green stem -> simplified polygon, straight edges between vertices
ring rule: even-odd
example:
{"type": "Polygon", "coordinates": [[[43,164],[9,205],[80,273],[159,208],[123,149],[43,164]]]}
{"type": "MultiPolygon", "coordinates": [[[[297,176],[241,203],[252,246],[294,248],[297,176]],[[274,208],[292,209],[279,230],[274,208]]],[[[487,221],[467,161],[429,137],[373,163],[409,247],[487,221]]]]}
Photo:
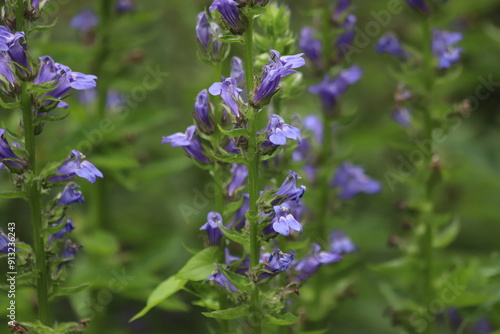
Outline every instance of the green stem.
{"type": "Polygon", "coordinates": [[[322,240],[325,236],[326,230],[329,200],[330,184],[329,180],[331,172],[331,167],[327,162],[330,160],[332,145],[331,136],[332,132],[331,121],[324,111],[323,124],[323,141],[319,166],[323,167],[319,176],[320,188],[320,204],[318,213],[318,217],[316,221],[317,227],[317,240],[322,240]]]}
{"type": "Polygon", "coordinates": [[[24,32],[25,28],[25,27],[24,6],[25,2],[24,0],[18,0],[16,9],[15,13],[16,17],[16,30],[24,32]]]}
{"type": "MultiPolygon", "coordinates": [[[[257,202],[259,195],[259,188],[258,175],[260,160],[260,156],[258,155],[256,122],[257,110],[249,106],[247,111],[248,127],[249,134],[248,141],[248,166],[249,174],[248,178],[249,188],[249,197],[250,207],[248,215],[250,230],[250,261],[252,269],[258,266],[260,258],[260,245],[258,220],[259,216],[257,202]]],[[[249,24],[244,36],[244,58],[245,76],[249,97],[253,89],[253,18],[249,17],[249,24]]],[[[259,307],[259,291],[258,287],[254,285],[251,294],[251,301],[250,305],[252,334],[261,334],[261,317],[259,307]]]]}
{"type": "Polygon", "coordinates": [[[25,143],[29,157],[31,176],[27,181],[25,190],[28,198],[33,226],[34,249],[36,260],[36,269],[38,272],[36,283],[38,302],[38,315],[41,322],[46,325],[50,325],[50,310],[48,293],[50,284],[50,279],[46,261],[45,243],[42,231],[43,227],[42,214],[41,194],[37,168],[36,155],[36,145],[34,124],[32,107],[33,105],[28,85],[24,81],[21,85],[21,103],[23,116],[25,143]]]}

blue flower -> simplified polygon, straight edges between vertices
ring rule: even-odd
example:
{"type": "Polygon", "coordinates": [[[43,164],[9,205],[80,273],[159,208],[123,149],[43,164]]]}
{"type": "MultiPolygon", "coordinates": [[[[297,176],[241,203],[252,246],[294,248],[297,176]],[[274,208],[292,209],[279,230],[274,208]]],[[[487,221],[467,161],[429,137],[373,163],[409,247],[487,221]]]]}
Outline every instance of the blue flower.
{"type": "Polygon", "coordinates": [[[408,56],[408,52],[404,50],[400,41],[394,34],[388,33],[379,39],[376,45],[376,51],[379,53],[388,53],[394,55],[398,57],[404,58],[408,56]]]}
{"type": "Polygon", "coordinates": [[[418,9],[426,13],[430,12],[429,11],[429,8],[425,2],[424,0],[406,0],[409,5],[416,9],[418,9]]]}
{"type": "Polygon", "coordinates": [[[405,107],[397,107],[392,113],[392,117],[396,122],[405,127],[409,127],[411,124],[411,118],[412,120],[410,108],[405,107]]]}
{"type": "Polygon", "coordinates": [[[344,94],[348,87],[349,86],[357,82],[361,77],[363,73],[360,67],[356,66],[352,66],[352,67],[341,72],[337,77],[333,79],[328,76],[325,76],[323,82],[319,84],[315,85],[309,87],[309,91],[314,94],[318,94],[320,96],[324,111],[328,113],[332,111],[335,106],[337,100],[340,96],[344,94]]]}
{"type": "Polygon", "coordinates": [[[65,221],[65,218],[61,219],[58,223],[51,225],[53,227],[58,226],[64,223],[65,224],[63,228],[58,232],[49,236],[48,243],[50,245],[53,239],[61,239],[66,233],[70,233],[71,231],[75,229],[75,227],[72,222],[67,216],[65,221]]]}
{"type": "Polygon", "coordinates": [[[235,196],[234,195],[236,190],[244,185],[245,182],[248,175],[248,168],[244,165],[234,163],[231,168],[232,178],[227,188],[228,194],[231,197],[235,196]]]}
{"type": "Polygon", "coordinates": [[[331,264],[342,260],[342,256],[338,253],[334,253],[325,251],[321,251],[321,247],[314,242],[312,251],[305,258],[298,261],[294,264],[294,271],[299,272],[295,278],[298,281],[302,281],[310,277],[319,270],[320,267],[326,264],[331,264]]]}
{"type": "Polygon", "coordinates": [[[294,69],[305,65],[305,61],[302,57],[302,53],[300,54],[280,57],[280,52],[271,49],[271,56],[268,65],[263,65],[263,72],[261,76],[259,84],[258,84],[254,93],[250,100],[250,104],[255,108],[260,108],[269,102],[271,98],[278,90],[279,84],[282,78],[296,72],[294,69]]]}
{"type": "Polygon", "coordinates": [[[238,57],[236,57],[236,56],[232,58],[230,76],[232,78],[234,78],[239,88],[240,87],[244,87],[245,85],[245,74],[243,68],[243,64],[242,60],[238,57]]]}
{"type": "Polygon", "coordinates": [[[211,11],[217,10],[221,14],[228,26],[231,32],[234,34],[240,35],[244,33],[247,27],[247,22],[239,15],[238,8],[238,3],[232,0],[215,0],[208,9],[211,11]]]}
{"type": "Polygon", "coordinates": [[[333,19],[338,22],[339,20],[344,14],[347,10],[351,4],[351,1],[349,0],[339,0],[336,7],[333,15],[333,19]]]}
{"type": "Polygon", "coordinates": [[[249,210],[250,207],[249,202],[249,195],[250,194],[247,193],[243,194],[243,200],[241,205],[235,213],[235,214],[232,221],[229,225],[229,227],[233,227],[233,225],[236,230],[238,230],[245,226],[246,220],[246,214],[249,210]]]}
{"type": "Polygon", "coordinates": [[[215,96],[220,95],[222,99],[232,114],[239,118],[241,117],[238,106],[237,101],[240,102],[240,97],[239,93],[242,91],[237,85],[237,81],[233,78],[227,78],[223,80],[225,81],[213,83],[209,88],[209,93],[215,96]]]}
{"type": "Polygon", "coordinates": [[[209,276],[208,281],[213,281],[220,286],[225,289],[234,292],[238,292],[238,290],[234,285],[230,283],[226,276],[218,270],[213,273],[213,274],[209,276]]]}
{"type": "Polygon", "coordinates": [[[289,200],[298,201],[304,194],[307,188],[304,186],[297,187],[296,182],[300,177],[294,171],[289,171],[287,177],[275,194],[278,196],[286,196],[289,200]]]}
{"type": "Polygon", "coordinates": [[[4,26],[0,26],[0,51],[7,51],[8,54],[12,61],[26,68],[31,69],[27,58],[26,51],[26,41],[24,32],[17,32],[13,33],[10,29],[4,26]]]}
{"type": "Polygon", "coordinates": [[[195,108],[195,117],[194,117],[199,129],[206,134],[211,134],[214,130],[214,126],[212,118],[210,114],[209,102],[208,91],[203,89],[197,96],[194,108],[195,108]]]}
{"type": "Polygon", "coordinates": [[[10,58],[6,52],[4,51],[0,51],[0,75],[5,79],[1,81],[1,84],[5,86],[6,85],[5,81],[9,82],[10,83],[9,87],[5,87],[10,90],[13,86],[16,79],[15,80],[14,74],[11,67],[11,62],[10,58]]]}
{"type": "Polygon", "coordinates": [[[462,40],[463,36],[461,33],[442,31],[435,28],[433,32],[432,48],[434,56],[439,59],[438,68],[441,69],[449,68],[452,64],[460,60],[460,55],[463,51],[463,49],[459,47],[454,47],[454,45],[462,40]]]}
{"type": "Polygon", "coordinates": [[[295,252],[292,250],[289,254],[281,252],[279,249],[275,249],[273,253],[265,253],[261,255],[260,263],[263,263],[266,270],[270,272],[266,273],[259,274],[259,279],[262,279],[278,273],[287,270],[290,266],[295,256],[295,252]]]}
{"type": "Polygon", "coordinates": [[[312,27],[305,27],[300,31],[299,46],[303,52],[311,61],[314,65],[319,65],[322,55],[322,44],[320,40],[314,37],[315,31],[312,27]]]}
{"type": "Polygon", "coordinates": [[[71,27],[79,30],[83,35],[89,32],[98,25],[99,21],[98,17],[92,9],[87,8],[82,10],[76,15],[72,18],[71,23],[71,27]]]}
{"type": "Polygon", "coordinates": [[[69,205],[73,203],[83,203],[85,202],[81,191],[80,190],[79,192],[80,186],[73,182],[69,182],[65,187],[63,191],[60,195],[59,201],[58,201],[56,205],[59,206],[65,205],[69,205]]]}
{"type": "Polygon", "coordinates": [[[306,116],[303,121],[303,127],[312,132],[315,136],[316,140],[318,144],[322,144],[323,142],[323,123],[321,119],[317,116],[313,114],[306,116]]]}
{"type": "Polygon", "coordinates": [[[199,228],[201,230],[205,230],[208,236],[209,246],[219,245],[223,234],[220,229],[222,227],[223,229],[222,222],[222,217],[219,213],[215,212],[210,212],[207,216],[207,222],[199,228]]]}
{"type": "Polygon", "coordinates": [[[200,12],[197,17],[196,32],[196,38],[202,48],[204,55],[213,61],[221,61],[225,54],[224,50],[225,44],[218,40],[216,37],[222,37],[222,33],[220,28],[217,24],[213,22],[209,22],[208,16],[206,12],[200,12]]]}
{"type": "Polygon", "coordinates": [[[276,145],[286,145],[287,139],[296,140],[301,140],[301,131],[297,128],[286,124],[282,117],[278,115],[272,114],[269,117],[269,121],[266,127],[265,132],[267,133],[267,137],[268,143],[264,143],[264,146],[269,146],[269,143],[276,145]]]}
{"type": "Polygon", "coordinates": [[[8,237],[3,231],[0,227],[0,252],[7,253],[9,253],[8,249],[11,242],[8,237]]]}
{"type": "Polygon", "coordinates": [[[332,186],[341,188],[340,199],[351,199],[359,193],[362,192],[369,194],[374,194],[380,192],[381,188],[380,183],[366,176],[362,167],[353,165],[347,162],[343,162],[340,166],[332,182],[332,186]]]}
{"type": "MultiPolygon", "coordinates": [[[[97,77],[93,75],[88,75],[77,72],[73,72],[70,68],[61,64],[57,63],[49,56],[40,57],[40,70],[37,77],[35,79],[34,84],[41,84],[52,83],[55,89],[43,95],[44,96],[48,95],[57,99],[63,99],[67,93],[69,93],[71,89],[82,90],[92,89],[96,87],[96,81],[97,77]]],[[[67,107],[68,105],[63,102],[59,102],[57,107],[67,107]]],[[[52,101],[47,100],[42,103],[45,105],[52,103],[52,101]]]]}
{"type": "Polygon", "coordinates": [[[69,264],[73,259],[76,255],[79,250],[84,246],[81,245],[72,243],[70,239],[66,240],[65,246],[61,255],[60,258],[65,260],[58,265],[58,270],[59,270],[65,265],[69,264]]]}
{"type": "Polygon", "coordinates": [[[61,165],[56,171],[56,175],[49,177],[47,181],[51,183],[68,180],[76,176],[86,179],[93,184],[97,178],[103,178],[103,174],[91,163],[86,160],[80,161],[86,157],[80,152],[76,150],[72,150],[70,155],[61,165]]]}
{"type": "Polygon", "coordinates": [[[285,236],[289,236],[291,231],[296,231],[302,233],[303,229],[302,226],[294,217],[290,212],[290,208],[286,205],[282,205],[274,206],[274,216],[271,222],[271,225],[274,231],[275,232],[285,236]]]}
{"type": "Polygon", "coordinates": [[[172,147],[182,147],[187,154],[192,158],[200,162],[205,163],[210,163],[209,159],[205,155],[199,137],[196,131],[196,127],[193,125],[188,127],[185,133],[178,133],[168,136],[163,137],[161,144],[170,143],[172,147]]]}
{"type": "Polygon", "coordinates": [[[355,252],[357,249],[355,245],[352,241],[344,232],[340,231],[333,231],[330,236],[330,251],[335,254],[345,254],[355,252]]]}
{"type": "Polygon", "coordinates": [[[119,14],[123,14],[129,12],[131,12],[135,10],[135,3],[131,0],[118,0],[116,3],[116,9],[119,14]]]}
{"type": "MultiPolygon", "coordinates": [[[[19,171],[23,170],[25,168],[26,162],[15,154],[12,149],[7,140],[4,134],[5,130],[0,128],[0,162],[10,169],[10,170],[19,171]]],[[[13,143],[13,146],[20,146],[17,143],[13,143]]]]}

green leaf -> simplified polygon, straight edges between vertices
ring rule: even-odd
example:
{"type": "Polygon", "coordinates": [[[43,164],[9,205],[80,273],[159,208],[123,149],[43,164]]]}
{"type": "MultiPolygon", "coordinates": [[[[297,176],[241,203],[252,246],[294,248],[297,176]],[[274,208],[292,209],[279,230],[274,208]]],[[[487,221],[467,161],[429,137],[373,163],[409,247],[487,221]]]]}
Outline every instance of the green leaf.
{"type": "Polygon", "coordinates": [[[8,109],[12,109],[19,108],[20,106],[20,102],[18,101],[10,103],[6,102],[5,103],[1,97],[0,100],[0,106],[3,108],[8,109]]]}
{"type": "Polygon", "coordinates": [[[457,236],[459,232],[460,228],[460,226],[459,219],[453,219],[453,220],[449,226],[448,226],[443,230],[437,234],[433,241],[433,247],[436,248],[442,248],[446,247],[453,242],[453,241],[457,236]]]}
{"type": "Polygon", "coordinates": [[[0,193],[0,198],[12,199],[17,198],[21,198],[27,200],[27,197],[25,193],[21,191],[13,191],[11,192],[6,192],[0,193]]]}
{"type": "Polygon", "coordinates": [[[220,229],[223,234],[229,239],[233,241],[242,245],[247,245],[249,241],[249,234],[244,231],[245,230],[238,231],[221,227],[220,229]]]}
{"type": "Polygon", "coordinates": [[[47,114],[42,116],[38,116],[35,121],[35,125],[45,122],[54,122],[62,120],[68,117],[70,113],[68,112],[60,114],[50,114],[52,115],[47,114]]]}
{"type": "Polygon", "coordinates": [[[452,306],[459,308],[470,307],[479,305],[489,300],[494,296],[490,295],[481,295],[467,291],[461,291],[457,297],[457,299],[452,302],[451,305],[452,306]]]}
{"type": "Polygon", "coordinates": [[[46,237],[59,232],[62,231],[66,224],[66,221],[64,221],[59,224],[54,226],[51,226],[43,229],[42,232],[44,237],[46,237]]]}
{"type": "Polygon", "coordinates": [[[246,159],[236,154],[219,154],[212,152],[212,156],[216,159],[223,162],[231,163],[246,164],[246,159]]]}
{"type": "Polygon", "coordinates": [[[85,283],[80,285],[72,287],[59,287],[55,288],[54,292],[51,293],[50,298],[51,299],[56,297],[61,296],[71,295],[81,291],[91,286],[90,285],[89,283],[85,283]]]}
{"type": "Polygon", "coordinates": [[[144,308],[129,321],[129,323],[143,316],[151,309],[157,305],[164,300],[183,288],[187,281],[179,278],[175,276],[172,276],[160,284],[150,295],[144,308]]]}
{"type": "Polygon", "coordinates": [[[237,274],[228,270],[227,270],[221,266],[220,265],[219,269],[226,277],[231,284],[235,286],[238,290],[249,291],[251,288],[251,283],[250,279],[242,275],[237,274]]]}
{"type": "Polygon", "coordinates": [[[177,274],[176,276],[180,279],[192,281],[199,281],[206,280],[214,270],[214,264],[217,260],[220,254],[220,249],[217,247],[210,247],[201,251],[192,257],[177,274]]]}
{"type": "Polygon", "coordinates": [[[243,306],[238,306],[233,308],[221,310],[210,312],[202,312],[203,315],[207,317],[212,318],[228,320],[236,319],[242,317],[243,317],[249,314],[249,309],[248,305],[241,305],[243,306]]]}
{"type": "Polygon", "coordinates": [[[228,136],[236,137],[243,136],[247,137],[249,134],[247,129],[243,128],[239,128],[230,130],[227,130],[223,129],[218,123],[218,127],[220,131],[224,134],[228,136]]]}
{"type": "Polygon", "coordinates": [[[283,326],[287,325],[291,325],[297,322],[300,318],[289,313],[285,313],[287,314],[273,316],[267,313],[264,313],[264,318],[270,322],[274,324],[283,326]]]}

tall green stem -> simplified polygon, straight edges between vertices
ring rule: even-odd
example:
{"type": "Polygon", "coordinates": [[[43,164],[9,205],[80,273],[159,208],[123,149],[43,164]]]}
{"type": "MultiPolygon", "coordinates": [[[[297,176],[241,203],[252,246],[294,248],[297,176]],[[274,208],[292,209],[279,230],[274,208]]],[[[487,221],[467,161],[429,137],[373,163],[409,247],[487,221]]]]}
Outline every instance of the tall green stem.
{"type": "MultiPolygon", "coordinates": [[[[260,160],[258,153],[257,140],[256,118],[258,111],[250,106],[247,111],[248,127],[249,134],[248,141],[248,166],[249,174],[248,178],[249,188],[249,197],[250,207],[248,215],[250,230],[250,258],[251,268],[255,268],[259,264],[260,254],[260,244],[258,222],[258,209],[257,202],[259,195],[259,190],[258,175],[260,160]]],[[[253,90],[253,29],[253,18],[249,17],[249,24],[244,36],[244,58],[245,76],[249,97],[253,90]]],[[[250,304],[252,333],[257,334],[261,334],[261,317],[259,307],[259,291],[257,286],[254,286],[251,294],[251,306],[250,304]]]]}
{"type": "Polygon", "coordinates": [[[332,134],[331,118],[324,112],[323,123],[323,140],[319,166],[322,167],[319,176],[318,182],[320,182],[320,204],[318,213],[318,217],[316,221],[317,229],[317,233],[316,235],[318,241],[324,238],[326,234],[326,223],[328,212],[329,197],[330,185],[329,180],[331,172],[331,166],[328,162],[331,155],[332,144],[331,140],[332,134]]]}
{"type": "Polygon", "coordinates": [[[36,281],[39,320],[46,325],[50,325],[49,290],[49,273],[46,261],[45,243],[42,232],[43,227],[42,214],[41,193],[38,175],[36,156],[36,145],[33,115],[33,107],[32,100],[27,83],[23,82],[21,85],[21,104],[23,115],[24,132],[26,149],[28,153],[29,157],[31,175],[26,182],[25,189],[29,203],[33,228],[34,249],[36,260],[36,269],[38,273],[36,281]]]}

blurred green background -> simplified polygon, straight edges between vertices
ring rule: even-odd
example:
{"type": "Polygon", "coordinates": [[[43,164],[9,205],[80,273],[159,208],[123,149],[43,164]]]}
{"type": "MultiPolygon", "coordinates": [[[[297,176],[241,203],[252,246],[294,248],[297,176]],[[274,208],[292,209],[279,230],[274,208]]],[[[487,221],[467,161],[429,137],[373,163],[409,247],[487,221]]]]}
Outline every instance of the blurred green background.
{"type": "MultiPolygon", "coordinates": [[[[203,243],[198,230],[212,206],[204,204],[188,220],[180,213],[183,205],[197,207],[192,197],[203,190],[211,178],[185,158],[182,150],[160,145],[161,137],[184,130],[190,124],[195,95],[214,81],[211,67],[197,60],[194,28],[197,14],[212,1],[149,1],[137,1],[135,13],[114,18],[110,57],[103,65],[110,77],[104,79],[114,89],[128,96],[140,87],[149,70],[159,68],[168,75],[140,101],[136,100],[127,117],[120,121],[111,113],[114,128],[102,137],[108,147],[103,155],[86,148],[86,137],[100,138],[95,108],[81,105],[74,94],[69,101],[71,114],[66,120],[48,125],[39,140],[41,161],[61,160],[67,156],[71,148],[78,148],[98,167],[106,171],[106,194],[100,200],[105,212],[105,223],[100,227],[94,223],[96,187],[80,180],[86,204],[72,207],[69,212],[76,227],[70,238],[84,245],[70,269],[68,285],[92,282],[93,288],[68,298],[55,299],[54,307],[58,320],[72,321],[87,316],[90,308],[97,316],[89,326],[90,333],[207,333],[206,325],[213,322],[200,315],[202,308],[189,304],[193,299],[183,292],[130,325],[128,320],[143,307],[148,295],[157,284],[178,270],[190,256],[188,249],[202,247],[203,243]],[[126,273],[123,288],[105,296],[100,290],[109,290],[110,281],[118,274],[126,273]],[[101,302],[90,299],[101,296],[101,302]]],[[[405,198],[407,183],[400,184],[391,192],[385,181],[385,173],[396,165],[398,143],[408,141],[406,132],[389,117],[393,107],[392,97],[398,82],[390,74],[398,63],[390,57],[377,55],[373,47],[377,39],[392,29],[408,43],[419,43],[420,31],[410,10],[406,8],[402,13],[392,17],[389,24],[370,40],[370,45],[353,56],[353,62],[363,67],[365,74],[360,82],[352,87],[342,101],[346,109],[355,114],[349,124],[338,130],[338,154],[364,166],[369,175],[383,182],[384,190],[378,196],[360,196],[343,208],[342,219],[332,219],[331,228],[344,228],[359,247],[356,283],[327,318],[334,333],[401,333],[392,327],[386,301],[378,288],[388,279],[370,270],[367,266],[396,258],[400,253],[397,248],[388,246],[389,236],[403,234],[401,216],[396,209],[396,203],[405,198]]],[[[500,84],[439,148],[445,172],[438,210],[455,214],[461,218],[461,228],[458,238],[441,255],[458,263],[474,259],[490,263],[492,254],[499,251],[500,159],[500,84]]],[[[446,7],[449,17],[440,28],[464,32],[465,38],[460,45],[465,49],[460,76],[436,95],[453,105],[474,94],[482,76],[500,83],[500,2],[493,0],[452,0],[446,7]]],[[[84,43],[81,34],[70,26],[70,19],[83,7],[99,8],[99,1],[90,0],[82,3],[74,1],[58,6],[56,1],[49,5],[57,21],[53,29],[32,35],[29,49],[33,56],[51,55],[55,60],[69,66],[75,71],[91,74],[96,62],[95,48],[84,43]]],[[[28,206],[20,200],[2,200],[0,204],[0,227],[6,228],[7,222],[16,221],[18,238],[31,242],[28,206]]],[[[378,12],[387,8],[388,0],[353,0],[359,30],[364,31],[366,23],[374,20],[373,11],[378,12]]],[[[289,102],[285,106],[285,115],[319,113],[319,101],[305,92],[300,98],[289,102]]],[[[27,288],[18,290],[18,322],[35,320],[33,290],[27,288]]],[[[293,29],[297,34],[302,26],[311,24],[310,2],[285,1],[292,10],[293,29]]],[[[15,128],[19,123],[19,113],[2,111],[1,121],[6,127],[15,128]]],[[[5,189],[10,187],[7,172],[1,171],[0,181],[5,189]]],[[[4,317],[7,300],[1,298],[0,315],[4,317]]],[[[305,75],[306,83],[313,83],[311,76],[305,75]]],[[[396,282],[403,277],[392,277],[390,282],[396,282]]]]}

